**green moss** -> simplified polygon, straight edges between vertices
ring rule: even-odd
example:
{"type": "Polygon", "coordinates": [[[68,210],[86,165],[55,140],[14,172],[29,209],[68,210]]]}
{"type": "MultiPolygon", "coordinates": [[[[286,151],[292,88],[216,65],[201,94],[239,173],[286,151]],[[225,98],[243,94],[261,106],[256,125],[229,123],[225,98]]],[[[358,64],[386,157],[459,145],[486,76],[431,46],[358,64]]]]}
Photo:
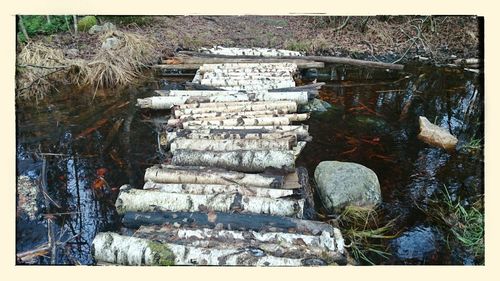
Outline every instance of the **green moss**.
{"type": "Polygon", "coordinates": [[[148,245],[151,251],[151,253],[153,257],[153,264],[151,265],[168,266],[175,265],[175,256],[168,246],[164,245],[164,244],[152,241],[147,244],[148,245]]]}
{"type": "Polygon", "coordinates": [[[85,16],[85,17],[79,20],[78,23],[78,30],[81,31],[87,31],[93,26],[97,24],[97,20],[95,16],[85,16]]]}

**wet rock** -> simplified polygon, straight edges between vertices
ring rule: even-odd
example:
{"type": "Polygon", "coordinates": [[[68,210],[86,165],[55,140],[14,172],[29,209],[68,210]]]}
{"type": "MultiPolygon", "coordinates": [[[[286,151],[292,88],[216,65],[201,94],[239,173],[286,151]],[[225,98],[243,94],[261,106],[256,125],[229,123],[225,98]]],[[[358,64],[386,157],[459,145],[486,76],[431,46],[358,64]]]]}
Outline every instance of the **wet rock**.
{"type": "Polygon", "coordinates": [[[29,220],[35,220],[38,213],[37,198],[38,193],[38,189],[34,182],[30,178],[26,176],[19,176],[17,179],[17,200],[18,198],[17,206],[17,210],[18,216],[26,215],[29,220]]]}
{"type": "Polygon", "coordinates": [[[327,102],[316,98],[311,101],[310,101],[305,105],[302,106],[302,111],[307,112],[325,112],[333,106],[327,102]]]}
{"type": "Polygon", "coordinates": [[[89,29],[88,33],[90,34],[94,34],[104,32],[112,31],[116,30],[116,28],[114,24],[108,22],[101,25],[94,25],[89,29]]]}
{"type": "Polygon", "coordinates": [[[368,207],[373,206],[381,202],[381,196],[380,185],[376,174],[370,169],[361,165],[356,163],[333,161],[323,161],[316,168],[314,175],[320,199],[325,207],[329,212],[334,213],[349,205],[363,206],[368,207]]]}
{"type": "Polygon", "coordinates": [[[454,150],[458,141],[456,137],[452,135],[444,129],[438,126],[431,123],[426,117],[421,116],[419,117],[420,131],[418,138],[424,142],[433,146],[439,147],[449,151],[454,150]]]}
{"type": "Polygon", "coordinates": [[[428,226],[418,225],[411,228],[396,238],[391,241],[390,246],[392,249],[394,258],[396,259],[395,263],[412,264],[431,264],[435,262],[441,251],[442,235],[437,229],[428,226]]]}
{"type": "Polygon", "coordinates": [[[101,47],[104,49],[116,49],[120,46],[121,42],[118,38],[114,37],[108,37],[110,38],[106,38],[106,39],[103,43],[101,47]]]}
{"type": "Polygon", "coordinates": [[[381,118],[376,116],[360,115],[356,115],[355,117],[349,120],[350,126],[357,128],[364,131],[371,132],[379,134],[386,134],[391,132],[391,128],[389,124],[385,120],[381,118]]]}

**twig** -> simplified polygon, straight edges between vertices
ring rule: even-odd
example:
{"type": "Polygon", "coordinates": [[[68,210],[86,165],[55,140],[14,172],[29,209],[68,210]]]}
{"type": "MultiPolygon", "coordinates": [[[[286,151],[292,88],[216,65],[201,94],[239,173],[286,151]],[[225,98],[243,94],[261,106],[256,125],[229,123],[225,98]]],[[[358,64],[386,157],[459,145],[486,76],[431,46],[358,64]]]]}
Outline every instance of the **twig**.
{"type": "Polygon", "coordinates": [[[333,28],[333,32],[336,32],[341,30],[346,27],[347,24],[350,18],[350,16],[347,16],[347,17],[343,23],[342,24],[342,25],[334,29],[333,28]]]}
{"type": "Polygon", "coordinates": [[[41,65],[27,64],[17,64],[17,67],[30,67],[46,69],[53,69],[68,68],[72,66],[45,66],[41,65]]]}
{"type": "Polygon", "coordinates": [[[34,84],[40,80],[44,78],[60,71],[65,69],[67,68],[60,68],[56,70],[39,77],[36,79],[31,83],[27,86],[16,91],[20,92],[24,90],[28,89],[34,85],[32,84],[34,84]]]}

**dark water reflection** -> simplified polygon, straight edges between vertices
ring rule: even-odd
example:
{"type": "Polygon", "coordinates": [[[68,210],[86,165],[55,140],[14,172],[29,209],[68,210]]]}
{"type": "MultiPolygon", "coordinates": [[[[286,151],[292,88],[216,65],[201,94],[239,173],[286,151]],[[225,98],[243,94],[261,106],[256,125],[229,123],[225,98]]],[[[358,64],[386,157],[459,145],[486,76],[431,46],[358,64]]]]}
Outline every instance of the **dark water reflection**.
{"type": "MultiPolygon", "coordinates": [[[[424,212],[430,199],[446,186],[452,197],[461,199],[464,204],[472,204],[483,192],[483,173],[484,169],[482,151],[472,153],[464,148],[472,139],[480,139],[484,136],[483,123],[484,100],[480,80],[476,74],[453,70],[416,66],[412,66],[404,73],[398,73],[341,67],[324,70],[320,73],[319,80],[327,80],[320,97],[334,105],[327,113],[315,113],[308,122],[313,141],[307,145],[297,164],[306,166],[312,176],[318,163],[327,160],[351,161],[362,164],[374,170],[379,178],[384,202],[383,207],[388,218],[398,218],[397,231],[402,232],[401,238],[388,245],[394,256],[390,259],[379,263],[409,263],[402,253],[414,252],[411,263],[445,264],[454,263],[470,263],[470,257],[466,255],[459,259],[453,259],[450,255],[461,256],[463,252],[453,254],[446,250],[440,229],[432,224],[424,212]],[[459,140],[459,150],[451,155],[440,149],[431,147],[418,140],[418,116],[425,116],[432,122],[449,129],[459,140]],[[408,245],[419,247],[418,251],[409,249],[408,245]]],[[[162,87],[180,88],[176,80],[161,81],[151,76],[143,83],[118,92],[98,93],[93,100],[93,91],[68,89],[36,106],[20,103],[16,107],[17,137],[17,175],[26,175],[37,182],[42,170],[42,159],[46,158],[48,191],[61,208],[50,204],[43,212],[55,214],[57,238],[68,243],[59,249],[56,264],[93,264],[89,246],[96,233],[105,230],[117,230],[120,226],[113,205],[119,186],[129,183],[140,188],[145,168],[161,161],[161,155],[158,151],[155,121],[163,114],[135,110],[135,98],[149,96],[153,90],[162,87]]],[[[18,217],[16,250],[27,250],[46,241],[45,217],[39,217],[36,223],[18,217]]],[[[39,263],[46,264],[50,262],[48,258],[41,258],[39,263]]]]}

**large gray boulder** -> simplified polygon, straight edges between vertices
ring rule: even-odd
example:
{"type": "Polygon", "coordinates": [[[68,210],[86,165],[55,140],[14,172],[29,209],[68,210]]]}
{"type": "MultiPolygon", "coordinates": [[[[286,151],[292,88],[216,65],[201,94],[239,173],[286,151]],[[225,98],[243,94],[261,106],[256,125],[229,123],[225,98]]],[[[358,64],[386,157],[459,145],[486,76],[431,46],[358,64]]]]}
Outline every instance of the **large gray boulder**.
{"type": "Polygon", "coordinates": [[[102,25],[94,25],[88,30],[89,34],[94,34],[103,32],[114,31],[116,30],[116,27],[111,23],[107,22],[102,25]]]}
{"type": "Polygon", "coordinates": [[[332,213],[336,213],[345,207],[351,205],[369,207],[374,206],[381,202],[381,196],[380,185],[376,174],[370,169],[360,164],[348,162],[330,161],[323,161],[316,168],[314,175],[320,199],[327,210],[332,213]]]}
{"type": "Polygon", "coordinates": [[[110,38],[106,38],[104,42],[102,44],[101,48],[106,49],[118,49],[121,44],[121,40],[115,37],[108,37],[110,38]]]}

